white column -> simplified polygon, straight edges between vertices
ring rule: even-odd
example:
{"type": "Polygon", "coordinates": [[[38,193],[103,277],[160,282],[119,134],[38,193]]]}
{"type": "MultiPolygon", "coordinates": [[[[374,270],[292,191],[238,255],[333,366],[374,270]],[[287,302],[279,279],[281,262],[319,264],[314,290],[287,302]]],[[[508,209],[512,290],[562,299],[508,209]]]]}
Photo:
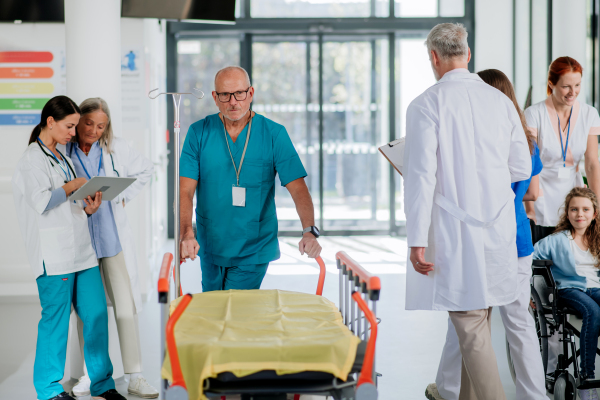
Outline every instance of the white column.
{"type": "Polygon", "coordinates": [[[106,100],[110,108],[113,128],[116,135],[120,137],[122,130],[121,82],[121,27],[120,22],[121,0],[65,0],[66,60],[66,77],[67,95],[78,103],[90,97],[101,97],[106,100]]]}
{"type": "Polygon", "coordinates": [[[587,31],[588,21],[587,0],[555,0],[553,3],[553,14],[552,18],[553,22],[552,60],[565,55],[571,57],[580,63],[584,69],[581,93],[579,97],[580,101],[588,102],[587,96],[591,78],[589,64],[587,60],[587,31]]]}
{"type": "MultiPolygon", "coordinates": [[[[66,76],[67,95],[79,104],[84,100],[91,97],[101,97],[108,103],[111,113],[111,120],[115,134],[120,135],[122,131],[121,82],[121,0],[65,0],[66,76]]],[[[108,309],[109,325],[109,350],[113,368],[113,378],[120,378],[124,374],[117,332],[112,306],[108,309]]],[[[83,372],[78,361],[79,356],[77,335],[71,334],[70,339],[71,362],[71,378],[79,378],[83,372]]]]}
{"type": "Polygon", "coordinates": [[[563,56],[568,56],[574,58],[585,67],[586,61],[587,31],[588,15],[586,6],[587,0],[559,0],[553,2],[553,28],[552,59],[563,56]]]}

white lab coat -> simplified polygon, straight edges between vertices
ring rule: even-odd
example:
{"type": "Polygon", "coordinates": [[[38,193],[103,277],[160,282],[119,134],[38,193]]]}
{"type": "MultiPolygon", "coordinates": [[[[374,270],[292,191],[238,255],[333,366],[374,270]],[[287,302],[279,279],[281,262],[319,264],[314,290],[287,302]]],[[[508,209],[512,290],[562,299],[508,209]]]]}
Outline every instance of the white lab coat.
{"type": "MultiPolygon", "coordinates": [[[[65,178],[59,166],[53,168],[49,158],[40,148],[36,142],[30,144],[17,164],[12,180],[13,195],[21,232],[26,245],[27,254],[35,279],[43,274],[45,265],[47,275],[58,275],[76,272],[97,266],[98,262],[92,246],[88,227],[87,216],[84,210],[85,204],[81,201],[67,201],[46,212],[45,209],[51,197],[51,191],[63,186],[65,178]]],[[[72,166],[71,160],[65,157],[67,161],[72,166]]],[[[45,149],[48,154],[51,152],[45,149]]]]}
{"type": "Polygon", "coordinates": [[[409,247],[427,247],[426,260],[435,264],[434,271],[427,276],[416,273],[412,267],[407,268],[406,309],[461,311],[481,309],[512,303],[517,297],[517,268],[516,229],[513,192],[510,183],[530,178],[532,168],[529,150],[519,117],[510,99],[500,91],[486,84],[475,74],[471,74],[465,69],[456,69],[445,74],[441,80],[413,101],[407,111],[407,122],[404,173],[407,240],[409,247]]]}
{"type": "Polygon", "coordinates": [[[584,157],[589,136],[600,134],[600,118],[596,109],[589,105],[576,101],[573,107],[570,124],[562,133],[563,148],[561,148],[557,114],[550,96],[546,100],[529,107],[525,112],[528,127],[537,138],[537,142],[540,149],[540,157],[544,167],[539,176],[539,184],[540,190],[538,199],[534,202],[537,224],[541,226],[556,226],[558,222],[566,196],[573,187],[584,187],[583,179],[578,167],[580,162],[584,157]],[[565,163],[569,175],[559,179],[558,173],[565,163]],[[566,146],[566,160],[563,159],[563,150],[566,146]],[[568,147],[566,141],[568,132],[569,136],[568,147]]]}
{"type": "MultiPolygon", "coordinates": [[[[149,182],[152,176],[154,167],[153,163],[132,147],[124,139],[114,137],[112,143],[112,161],[107,151],[103,151],[103,166],[107,177],[117,177],[117,170],[120,177],[126,177],[137,178],[135,182],[112,201],[111,205],[129,277],[137,313],[142,310],[142,299],[137,267],[135,243],[132,230],[128,222],[127,215],[123,205],[123,199],[126,204],[139,194],[145,184],[149,182]]],[[[107,304],[111,305],[110,300],[107,295],[107,304]]]]}

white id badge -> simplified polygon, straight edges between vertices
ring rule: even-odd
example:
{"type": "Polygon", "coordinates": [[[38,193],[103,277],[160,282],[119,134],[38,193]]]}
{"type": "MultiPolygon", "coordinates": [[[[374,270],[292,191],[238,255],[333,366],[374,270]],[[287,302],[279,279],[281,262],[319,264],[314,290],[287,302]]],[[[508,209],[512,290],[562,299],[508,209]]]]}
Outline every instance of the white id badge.
{"type": "Polygon", "coordinates": [[[570,172],[568,168],[564,167],[560,167],[558,170],[558,178],[561,179],[568,179],[570,176],[570,172]]]}
{"type": "Polygon", "coordinates": [[[233,186],[232,188],[232,192],[233,206],[241,207],[245,207],[246,191],[247,190],[243,187],[233,186]]]}

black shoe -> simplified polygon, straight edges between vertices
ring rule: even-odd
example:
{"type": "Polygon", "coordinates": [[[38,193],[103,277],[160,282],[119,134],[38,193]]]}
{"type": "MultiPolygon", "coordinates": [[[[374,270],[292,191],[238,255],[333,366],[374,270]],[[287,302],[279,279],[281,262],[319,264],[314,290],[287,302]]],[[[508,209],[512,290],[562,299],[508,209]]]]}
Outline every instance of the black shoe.
{"type": "Polygon", "coordinates": [[[111,389],[97,396],[92,396],[92,400],[93,399],[97,397],[103,398],[106,400],[127,400],[125,397],[120,394],[114,389],[111,389]]]}
{"type": "Polygon", "coordinates": [[[48,400],[76,400],[75,398],[71,396],[67,393],[65,392],[63,392],[58,395],[48,400]]]}

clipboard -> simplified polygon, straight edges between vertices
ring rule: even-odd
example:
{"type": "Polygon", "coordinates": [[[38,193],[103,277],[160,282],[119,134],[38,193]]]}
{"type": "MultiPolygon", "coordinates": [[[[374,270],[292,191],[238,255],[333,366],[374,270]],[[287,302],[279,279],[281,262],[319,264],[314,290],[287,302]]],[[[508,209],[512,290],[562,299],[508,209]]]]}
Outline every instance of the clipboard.
{"type": "Polygon", "coordinates": [[[387,159],[400,175],[402,175],[404,157],[405,141],[405,137],[402,137],[391,142],[383,146],[379,147],[379,150],[383,156],[387,159]]]}
{"type": "Polygon", "coordinates": [[[97,191],[103,192],[102,201],[111,201],[115,198],[135,181],[136,181],[136,178],[106,177],[94,176],[68,198],[71,200],[82,200],[89,196],[93,197],[97,191]]]}

